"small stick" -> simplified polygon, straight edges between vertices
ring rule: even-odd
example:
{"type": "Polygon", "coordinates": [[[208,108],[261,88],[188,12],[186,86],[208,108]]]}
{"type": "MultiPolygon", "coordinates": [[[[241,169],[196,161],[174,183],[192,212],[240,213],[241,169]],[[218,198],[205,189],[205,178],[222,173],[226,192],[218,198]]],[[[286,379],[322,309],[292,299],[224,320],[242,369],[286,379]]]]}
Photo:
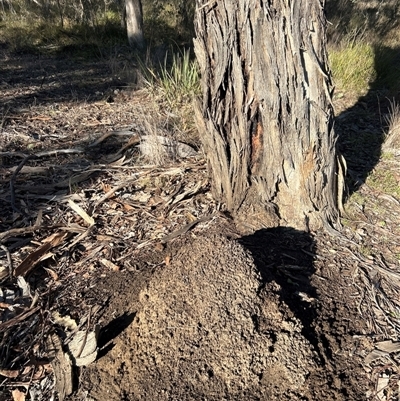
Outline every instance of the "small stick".
{"type": "Polygon", "coordinates": [[[161,243],[164,244],[167,242],[184,234],[196,226],[197,224],[211,220],[214,216],[215,215],[209,215],[198,219],[190,223],[185,225],[184,227],[169,234],[164,236],[165,237],[161,238],[161,243]]]}
{"type": "Polygon", "coordinates": [[[35,225],[33,226],[18,228],[11,229],[7,231],[0,233],[0,241],[2,241],[14,235],[25,234],[30,233],[38,229],[40,227],[35,225]]]}
{"type": "Polygon", "coordinates": [[[84,151],[83,149],[75,148],[70,148],[66,149],[59,149],[39,152],[33,156],[38,157],[40,157],[57,155],[62,154],[69,154],[84,153],[84,151]]]}
{"type": "Polygon", "coordinates": [[[24,211],[20,211],[17,207],[15,201],[15,190],[14,186],[17,175],[26,163],[27,161],[37,157],[34,155],[28,155],[21,161],[17,168],[14,172],[10,180],[10,184],[11,202],[12,209],[16,212],[21,214],[25,216],[27,216],[27,215],[24,211]]]}
{"type": "Polygon", "coordinates": [[[79,358],[81,355],[85,347],[89,330],[91,320],[92,308],[91,306],[89,309],[89,313],[87,323],[87,327],[85,331],[84,338],[83,338],[81,346],[76,356],[76,358],[79,358]]]}

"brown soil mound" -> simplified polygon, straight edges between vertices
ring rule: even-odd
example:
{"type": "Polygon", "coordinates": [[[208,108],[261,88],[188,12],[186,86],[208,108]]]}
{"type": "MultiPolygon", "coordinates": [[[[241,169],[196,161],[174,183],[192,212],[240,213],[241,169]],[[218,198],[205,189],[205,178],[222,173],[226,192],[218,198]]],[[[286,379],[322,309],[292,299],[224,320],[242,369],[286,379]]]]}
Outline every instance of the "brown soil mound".
{"type": "Polygon", "coordinates": [[[137,371],[132,373],[129,381],[136,399],[178,399],[182,400],[217,399],[246,399],[260,397],[260,381],[265,385],[263,390],[278,397],[299,392],[313,363],[308,342],[299,334],[301,325],[295,319],[287,322],[275,303],[263,307],[258,291],[261,283],[261,278],[252,259],[237,242],[229,241],[221,236],[200,238],[182,249],[176,260],[157,274],[141,295],[142,307],[132,327],[132,347],[135,355],[137,371]],[[260,332],[258,322],[262,313],[271,323],[268,332],[260,332]],[[292,349],[297,349],[297,356],[293,355],[292,349]]]}
{"type": "Polygon", "coordinates": [[[107,392],[109,400],[307,400],[314,392],[329,393],[329,379],[322,377],[326,382],[318,383],[318,378],[321,374],[318,354],[304,334],[303,323],[296,317],[278,294],[280,286],[274,282],[265,285],[252,256],[238,241],[230,240],[218,234],[211,234],[187,241],[167,266],[156,271],[140,294],[140,304],[134,321],[126,330],[109,353],[97,362],[97,375],[91,375],[92,387],[91,396],[101,400],[107,392]],[[105,372],[118,372],[108,377],[105,372]]]}

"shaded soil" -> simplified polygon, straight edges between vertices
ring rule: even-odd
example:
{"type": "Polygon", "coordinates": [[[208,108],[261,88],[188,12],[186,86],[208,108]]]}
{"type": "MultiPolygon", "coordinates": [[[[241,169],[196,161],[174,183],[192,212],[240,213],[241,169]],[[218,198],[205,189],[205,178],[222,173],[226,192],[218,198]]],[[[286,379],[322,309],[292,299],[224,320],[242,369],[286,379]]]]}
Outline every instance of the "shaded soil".
{"type": "MultiPolygon", "coordinates": [[[[362,121],[349,130],[345,114],[339,122],[342,133],[342,151],[348,150],[356,190],[365,197],[365,208],[355,214],[350,198],[346,228],[332,237],[325,232],[305,233],[286,227],[265,229],[245,236],[211,199],[203,161],[174,160],[165,166],[143,172],[143,161],[133,152],[123,152],[126,162],[116,167],[107,164],[107,157],[125,146],[128,141],[115,138],[89,150],[86,146],[105,133],[127,126],[141,133],[145,128],[152,96],[142,91],[134,91],[116,78],[110,79],[110,64],[20,56],[1,60],[4,99],[1,138],[2,155],[0,229],[4,231],[33,225],[41,209],[47,225],[35,232],[9,238],[1,242],[10,249],[14,264],[18,265],[51,235],[69,226],[69,237],[44,260],[39,261],[27,278],[31,286],[40,296],[41,332],[32,317],[30,329],[37,334],[26,337],[33,345],[18,367],[30,363],[38,349],[43,358],[46,354],[41,337],[55,332],[65,339],[65,329],[55,322],[51,315],[55,310],[88,328],[99,327],[97,360],[86,367],[73,367],[74,393],[67,398],[74,400],[347,400],[376,399],[376,382],[383,374],[390,375],[394,389],[398,375],[394,363],[376,359],[370,364],[364,363],[377,341],[398,339],[397,317],[391,311],[399,305],[394,285],[399,266],[392,249],[398,249],[398,205],[391,199],[379,202],[379,213],[375,213],[377,196],[361,183],[379,160],[376,147],[382,137],[379,116],[366,121],[372,139],[373,160],[366,147],[358,164],[351,134],[366,127],[357,107],[351,108],[351,119],[358,115],[362,121]],[[21,160],[17,153],[74,147],[78,145],[84,148],[84,153],[31,161],[30,167],[50,167],[43,176],[38,173],[16,176],[17,206],[27,214],[23,215],[12,209],[9,187],[13,172],[21,160]],[[84,222],[64,205],[71,198],[86,210],[95,210],[96,227],[86,231],[84,222]],[[53,184],[95,168],[97,172],[84,181],[62,187],[53,184]],[[117,187],[139,173],[144,175],[139,181],[122,187],[111,197],[95,207],[109,189],[117,187]],[[92,306],[99,306],[99,311],[86,322],[83,317],[92,306]],[[204,216],[211,218],[178,232],[204,216]],[[173,240],[163,241],[163,235],[177,233],[173,240]],[[37,67],[39,60],[42,71],[53,71],[43,77],[37,67]],[[113,270],[99,261],[113,262],[113,270]],[[388,223],[384,228],[376,226],[383,219],[388,223]]],[[[0,388],[6,400],[11,398],[9,389],[33,386],[28,378],[9,378],[5,376],[0,388]]],[[[10,343],[13,354],[6,360],[8,370],[19,350],[9,330],[0,343],[2,352],[10,343]]],[[[53,377],[53,387],[39,399],[49,399],[55,387],[53,377]]],[[[6,266],[6,254],[1,250],[1,263],[6,266]]],[[[15,286],[15,282],[7,282],[3,288],[15,286]]],[[[397,394],[386,392],[388,401],[397,394]]]]}

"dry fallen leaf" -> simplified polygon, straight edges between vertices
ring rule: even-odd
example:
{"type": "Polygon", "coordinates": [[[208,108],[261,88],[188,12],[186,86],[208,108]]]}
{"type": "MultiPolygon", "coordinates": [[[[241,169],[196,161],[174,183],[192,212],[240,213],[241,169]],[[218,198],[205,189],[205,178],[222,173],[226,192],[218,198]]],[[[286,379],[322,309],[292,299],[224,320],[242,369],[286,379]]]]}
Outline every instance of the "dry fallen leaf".
{"type": "Polygon", "coordinates": [[[43,364],[45,365],[40,365],[36,366],[36,369],[34,374],[31,378],[31,380],[40,380],[44,378],[47,374],[53,371],[51,364],[43,364]]]}
{"type": "Polygon", "coordinates": [[[95,223],[94,219],[90,216],[77,204],[70,199],[68,201],[69,206],[83,219],[84,219],[89,226],[91,226],[95,224],[95,223]]]}
{"type": "Polygon", "coordinates": [[[373,350],[365,357],[364,362],[365,364],[369,365],[374,361],[378,359],[383,357],[387,357],[389,354],[390,353],[374,349],[376,350],[373,350]]]}
{"type": "Polygon", "coordinates": [[[27,376],[29,376],[29,380],[34,381],[42,379],[47,373],[52,372],[52,368],[51,364],[44,364],[42,365],[31,365],[24,367],[23,372],[22,370],[21,375],[22,377],[27,376]]]}
{"type": "Polygon", "coordinates": [[[60,232],[53,234],[41,242],[44,244],[38,248],[34,251],[29,254],[16,268],[14,272],[15,276],[23,276],[30,272],[41,260],[42,257],[52,248],[59,245],[69,234],[61,230],[60,232]]]}
{"type": "Polygon", "coordinates": [[[101,189],[102,189],[104,193],[106,193],[111,190],[111,186],[108,184],[101,182],[101,189]]]}
{"type": "Polygon", "coordinates": [[[6,277],[8,276],[9,272],[9,271],[6,267],[0,266],[0,280],[1,280],[6,277]]]}
{"type": "Polygon", "coordinates": [[[59,400],[62,401],[69,395],[73,392],[72,373],[72,368],[71,361],[69,355],[64,353],[62,349],[61,343],[60,339],[55,333],[47,338],[46,342],[48,355],[51,359],[51,364],[54,372],[55,380],[55,388],[58,393],[59,400]]]}
{"type": "Polygon", "coordinates": [[[164,250],[164,246],[161,242],[157,242],[154,247],[155,250],[159,252],[162,252],[164,250]]]}
{"type": "Polygon", "coordinates": [[[383,401],[389,400],[388,399],[385,394],[385,389],[388,387],[389,383],[389,379],[390,379],[389,375],[387,375],[383,374],[382,377],[378,378],[377,384],[376,387],[376,396],[378,400],[383,401]]]}
{"type": "Polygon", "coordinates": [[[12,392],[13,401],[25,401],[26,397],[26,394],[23,392],[17,389],[13,389],[12,392]]]}
{"type": "Polygon", "coordinates": [[[134,210],[135,208],[128,204],[124,203],[123,204],[123,208],[128,211],[134,210]]]}
{"type": "Polygon", "coordinates": [[[42,240],[42,243],[51,243],[52,246],[56,246],[60,244],[65,238],[67,233],[63,231],[61,231],[59,232],[53,233],[53,234],[46,238],[42,240]]]}
{"type": "Polygon", "coordinates": [[[19,374],[19,372],[20,371],[16,370],[0,369],[0,375],[9,378],[17,378],[19,374]]]}
{"type": "Polygon", "coordinates": [[[54,281],[58,281],[59,277],[57,273],[53,270],[49,268],[44,267],[44,270],[48,272],[48,273],[52,278],[54,281]]]}
{"type": "Polygon", "coordinates": [[[114,271],[119,271],[120,269],[121,268],[112,262],[107,260],[108,259],[103,258],[99,260],[104,266],[114,271]]]}
{"type": "Polygon", "coordinates": [[[390,353],[396,352],[400,351],[400,342],[393,342],[390,340],[386,340],[388,341],[382,341],[375,344],[375,346],[378,350],[383,351],[390,353]]]}
{"type": "Polygon", "coordinates": [[[30,297],[31,295],[31,291],[30,286],[27,282],[24,277],[20,276],[18,276],[17,279],[17,283],[19,288],[22,292],[22,296],[25,297],[30,297]]]}

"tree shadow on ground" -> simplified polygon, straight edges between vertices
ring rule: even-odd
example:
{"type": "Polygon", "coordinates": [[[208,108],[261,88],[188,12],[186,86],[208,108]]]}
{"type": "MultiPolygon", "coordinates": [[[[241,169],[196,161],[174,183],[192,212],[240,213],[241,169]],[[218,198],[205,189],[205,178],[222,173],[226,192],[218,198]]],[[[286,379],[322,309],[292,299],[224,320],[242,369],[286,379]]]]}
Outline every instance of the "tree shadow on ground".
{"type": "Polygon", "coordinates": [[[134,60],[134,55],[130,55],[125,52],[115,49],[113,53],[110,49],[109,54],[99,55],[94,59],[77,58],[65,52],[57,56],[26,54],[14,57],[5,54],[0,61],[0,67],[2,74],[2,80],[0,88],[3,90],[2,115],[10,114],[18,115],[21,110],[32,106],[73,102],[93,102],[105,99],[112,94],[114,90],[133,85],[137,82],[137,67],[134,60]]]}
{"type": "Polygon", "coordinates": [[[338,136],[338,146],[340,153],[344,156],[347,166],[347,192],[344,198],[349,197],[363,185],[368,177],[380,160],[383,144],[389,128],[386,119],[390,110],[391,102],[400,100],[400,48],[391,48],[377,45],[374,50],[374,58],[376,78],[370,85],[368,93],[360,97],[352,107],[345,108],[342,112],[337,115],[335,122],[335,129],[338,136]]]}
{"type": "MultiPolygon", "coordinates": [[[[313,323],[317,315],[317,296],[316,289],[310,284],[310,278],[315,272],[314,264],[315,250],[315,242],[313,236],[306,232],[289,227],[279,227],[259,230],[252,235],[244,236],[238,240],[252,255],[262,278],[263,283],[260,292],[264,289],[277,293],[283,303],[287,305],[295,317],[302,322],[302,334],[313,346],[315,350],[319,353],[319,340],[313,327],[313,323]],[[275,282],[278,286],[269,284],[275,282]]],[[[321,364],[325,360],[320,354],[321,364]]]]}
{"type": "MultiPolygon", "coordinates": [[[[45,106],[50,104],[71,103],[91,103],[104,100],[112,104],[114,92],[126,88],[135,89],[143,79],[144,71],[147,67],[153,70],[165,65],[170,66],[173,54],[181,54],[188,49],[193,58],[192,45],[170,45],[165,44],[150,48],[143,52],[138,52],[125,45],[115,45],[102,48],[95,44],[73,45],[64,46],[53,54],[49,54],[37,52],[25,52],[14,54],[7,49],[7,45],[2,46],[0,41],[0,70],[1,76],[0,87],[3,97],[0,107],[0,123],[11,116],[18,116],[25,109],[35,106],[45,106]]],[[[153,78],[149,72],[149,80],[153,78]]]]}

